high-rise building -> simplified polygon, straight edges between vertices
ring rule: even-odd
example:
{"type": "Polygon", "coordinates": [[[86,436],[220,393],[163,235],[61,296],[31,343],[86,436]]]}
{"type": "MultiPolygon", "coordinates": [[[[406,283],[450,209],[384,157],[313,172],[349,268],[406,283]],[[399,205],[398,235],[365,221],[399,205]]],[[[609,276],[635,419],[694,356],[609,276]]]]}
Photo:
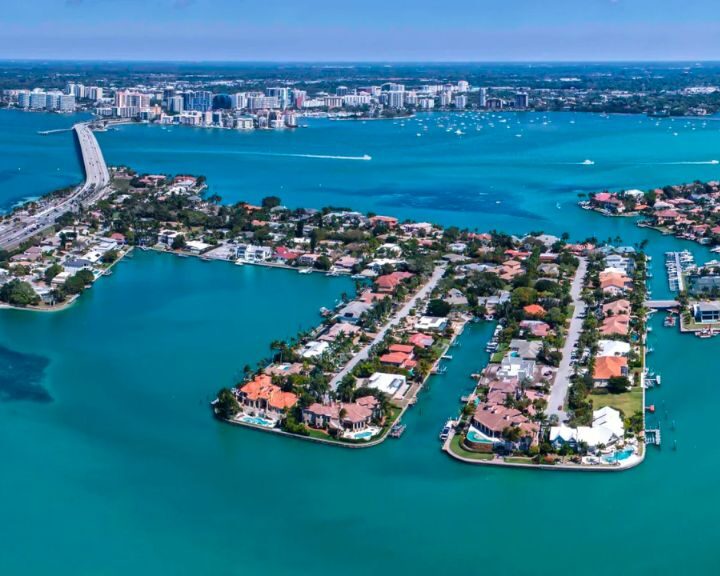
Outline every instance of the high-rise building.
{"type": "Polygon", "coordinates": [[[30,93],[29,102],[29,108],[38,110],[45,108],[47,103],[47,97],[45,92],[37,90],[30,93]]]}
{"type": "Polygon", "coordinates": [[[17,94],[17,98],[18,106],[22,108],[26,108],[26,109],[30,107],[30,96],[31,92],[28,90],[20,90],[17,94]]]}
{"type": "Polygon", "coordinates": [[[232,107],[237,110],[241,110],[247,108],[248,102],[247,94],[243,92],[244,93],[237,93],[232,95],[231,98],[232,107]]]}
{"type": "Polygon", "coordinates": [[[439,96],[440,100],[439,102],[441,107],[446,107],[450,105],[452,101],[452,93],[448,91],[442,91],[439,96]]]}
{"type": "Polygon", "coordinates": [[[478,94],[478,103],[479,107],[484,108],[487,106],[487,88],[484,88],[484,87],[479,89],[478,94]]]}
{"type": "Polygon", "coordinates": [[[349,91],[347,86],[341,86],[343,85],[336,87],[336,95],[341,97],[347,95],[349,91]]]}
{"type": "Polygon", "coordinates": [[[294,106],[299,109],[303,109],[305,101],[307,97],[307,93],[303,90],[296,89],[292,91],[292,98],[294,106]]]}
{"type": "Polygon", "coordinates": [[[462,80],[457,83],[457,91],[463,93],[468,92],[470,87],[468,82],[463,80],[462,80]]]}
{"type": "Polygon", "coordinates": [[[524,92],[518,92],[515,96],[515,108],[522,109],[528,108],[529,104],[529,95],[524,92]]]}
{"type": "Polygon", "coordinates": [[[290,89],[286,87],[273,87],[267,89],[267,96],[277,98],[280,107],[283,109],[287,108],[290,104],[290,89]]]}
{"type": "Polygon", "coordinates": [[[179,95],[173,95],[168,99],[167,104],[168,110],[174,113],[182,113],[184,110],[183,96],[179,95]]]}
{"type": "Polygon", "coordinates": [[[454,104],[455,108],[460,109],[464,109],[467,105],[467,97],[463,94],[459,94],[454,97],[454,104]]]}
{"type": "Polygon", "coordinates": [[[398,109],[403,108],[405,100],[404,101],[405,94],[404,90],[392,90],[387,92],[387,103],[388,107],[398,109]]]}

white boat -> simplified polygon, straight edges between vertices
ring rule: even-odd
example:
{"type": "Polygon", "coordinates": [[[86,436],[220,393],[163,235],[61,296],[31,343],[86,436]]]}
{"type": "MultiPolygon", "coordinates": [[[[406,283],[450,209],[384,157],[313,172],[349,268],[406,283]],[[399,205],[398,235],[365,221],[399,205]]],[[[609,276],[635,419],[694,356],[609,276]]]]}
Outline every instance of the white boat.
{"type": "Polygon", "coordinates": [[[304,268],[298,271],[301,274],[308,274],[312,273],[313,269],[311,268],[304,268]]]}
{"type": "Polygon", "coordinates": [[[244,265],[244,261],[242,259],[238,259],[233,263],[238,266],[242,266],[244,265]]]}
{"type": "Polygon", "coordinates": [[[582,163],[582,165],[594,165],[595,163],[594,161],[589,159],[585,159],[582,163]]]}

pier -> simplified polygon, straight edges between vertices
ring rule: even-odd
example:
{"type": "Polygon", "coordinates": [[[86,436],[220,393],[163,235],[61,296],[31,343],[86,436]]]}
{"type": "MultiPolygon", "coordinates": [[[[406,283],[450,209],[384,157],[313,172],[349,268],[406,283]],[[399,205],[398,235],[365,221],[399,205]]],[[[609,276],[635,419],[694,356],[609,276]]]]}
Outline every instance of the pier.
{"type": "Polygon", "coordinates": [[[645,440],[646,444],[649,444],[659,446],[661,445],[661,431],[659,427],[654,429],[645,429],[645,440]]]}

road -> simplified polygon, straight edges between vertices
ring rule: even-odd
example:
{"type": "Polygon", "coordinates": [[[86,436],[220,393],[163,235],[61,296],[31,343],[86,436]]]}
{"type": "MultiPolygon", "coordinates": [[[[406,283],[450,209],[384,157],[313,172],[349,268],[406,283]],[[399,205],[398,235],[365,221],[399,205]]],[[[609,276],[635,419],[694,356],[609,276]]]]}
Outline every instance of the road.
{"type": "Polygon", "coordinates": [[[331,380],[330,385],[333,390],[336,390],[343,378],[359,363],[367,359],[371,348],[382,341],[389,330],[393,327],[397,325],[409,315],[411,309],[415,306],[417,302],[428,296],[437,285],[439,281],[442,277],[446,269],[445,265],[437,265],[428,281],[408,302],[406,302],[403,306],[380,330],[370,343],[369,343],[353,357],[337,375],[331,380]]]}
{"type": "Polygon", "coordinates": [[[12,249],[31,237],[53,226],[58,218],[64,213],[77,211],[81,204],[91,205],[103,196],[110,181],[110,175],[101,150],[97,141],[87,123],[81,123],[73,126],[77,138],[80,145],[84,165],[85,181],[70,196],[49,205],[42,210],[32,215],[21,218],[0,226],[0,249],[12,249]]]}
{"type": "Polygon", "coordinates": [[[548,416],[556,415],[562,423],[568,417],[563,408],[570,384],[570,377],[574,371],[571,365],[571,354],[574,346],[577,342],[582,329],[583,318],[579,317],[585,315],[586,305],[580,298],[587,267],[587,262],[585,258],[579,258],[579,265],[572,283],[570,293],[573,301],[574,309],[564,346],[562,350],[562,358],[550,392],[547,411],[548,416]]]}

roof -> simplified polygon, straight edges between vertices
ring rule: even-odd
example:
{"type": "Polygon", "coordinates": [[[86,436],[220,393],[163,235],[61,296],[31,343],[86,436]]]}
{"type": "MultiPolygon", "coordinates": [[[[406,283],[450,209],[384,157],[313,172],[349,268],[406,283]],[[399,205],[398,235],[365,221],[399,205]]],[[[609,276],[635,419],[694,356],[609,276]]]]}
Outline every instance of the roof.
{"type": "Polygon", "coordinates": [[[279,386],[273,385],[270,376],[263,374],[257,377],[240,388],[241,393],[250,400],[266,400],[269,406],[280,410],[292,407],[296,404],[298,398],[294,393],[288,392],[283,392],[279,386]]]}
{"type": "Polygon", "coordinates": [[[533,316],[544,316],[546,312],[544,308],[537,304],[531,304],[524,307],[523,309],[526,314],[533,316]]]}
{"type": "Polygon", "coordinates": [[[596,356],[593,374],[593,378],[597,380],[607,380],[614,377],[622,376],[624,371],[628,365],[626,357],[610,356],[596,356]]]}

